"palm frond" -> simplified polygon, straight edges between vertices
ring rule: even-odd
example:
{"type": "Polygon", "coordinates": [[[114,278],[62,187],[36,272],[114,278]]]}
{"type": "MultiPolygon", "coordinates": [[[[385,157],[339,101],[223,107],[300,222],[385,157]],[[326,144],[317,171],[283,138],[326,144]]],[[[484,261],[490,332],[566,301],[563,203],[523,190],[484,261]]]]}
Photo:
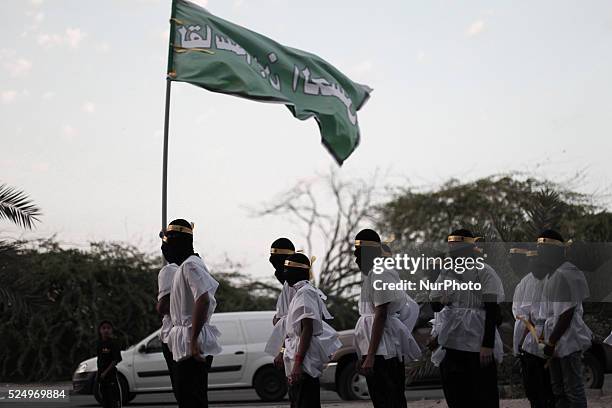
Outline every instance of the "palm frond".
{"type": "Polygon", "coordinates": [[[6,219],[23,228],[32,229],[35,223],[40,221],[38,217],[42,214],[40,208],[36,206],[26,193],[20,190],[5,184],[0,184],[0,219],[6,219]]]}

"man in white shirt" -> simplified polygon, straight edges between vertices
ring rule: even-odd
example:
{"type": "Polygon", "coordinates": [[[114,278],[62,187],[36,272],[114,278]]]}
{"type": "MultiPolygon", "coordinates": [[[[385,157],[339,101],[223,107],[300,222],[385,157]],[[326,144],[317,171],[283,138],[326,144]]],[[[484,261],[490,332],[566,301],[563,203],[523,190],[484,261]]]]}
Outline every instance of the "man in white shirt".
{"type": "Polygon", "coordinates": [[[212,277],[200,256],[193,251],[193,226],[186,221],[181,219],[172,222],[166,232],[167,244],[176,255],[176,262],[180,265],[174,276],[170,297],[170,314],[173,326],[168,337],[168,344],[175,362],[175,384],[179,408],[196,408],[208,407],[207,391],[208,387],[208,373],[212,363],[213,356],[222,352],[218,342],[219,330],[209,322],[216,307],[216,300],[214,296],[218,287],[218,282],[212,277]]]}
{"type": "Polygon", "coordinates": [[[286,320],[286,331],[284,361],[285,370],[289,385],[289,394],[292,408],[320,408],[320,390],[319,379],[324,366],[341,346],[337,333],[328,324],[325,330],[323,319],[332,319],[318,290],[309,282],[311,262],[304,254],[297,253],[288,257],[285,263],[286,281],[295,291],[287,311],[286,320]]]}
{"type": "Polygon", "coordinates": [[[515,272],[520,274],[527,272],[515,289],[512,308],[515,319],[515,324],[513,348],[514,354],[519,358],[521,365],[521,372],[526,395],[530,402],[532,408],[554,408],[554,401],[551,388],[549,371],[543,353],[543,345],[541,341],[545,319],[540,317],[540,308],[542,292],[547,269],[538,263],[537,251],[524,248],[514,248],[510,252],[510,264],[515,272]]]}
{"type": "Polygon", "coordinates": [[[278,281],[283,285],[276,304],[276,313],[273,319],[273,323],[274,327],[270,337],[265,347],[265,352],[275,357],[274,363],[277,368],[282,369],[283,363],[283,359],[282,346],[286,335],[285,320],[290,302],[295,290],[286,282],[284,261],[290,256],[295,253],[295,246],[288,238],[279,238],[271,244],[269,261],[275,269],[274,274],[278,281]]]}
{"type": "Polygon", "coordinates": [[[583,320],[583,309],[582,302],[589,297],[589,289],[583,274],[577,267],[566,260],[565,255],[566,245],[562,237],[556,230],[544,230],[537,239],[538,255],[539,261],[548,267],[550,272],[544,284],[542,296],[541,313],[544,319],[544,355],[551,360],[549,365],[552,389],[555,400],[555,407],[562,407],[582,408],[587,406],[587,402],[582,379],[582,353],[591,346],[592,333],[583,320]]]}
{"type": "Polygon", "coordinates": [[[448,281],[465,284],[472,284],[473,289],[453,289],[454,288],[431,290],[432,310],[439,313],[445,307],[445,323],[438,334],[438,342],[446,352],[440,365],[440,369],[445,397],[449,408],[471,407],[488,408],[499,408],[499,400],[496,363],[500,363],[503,356],[503,346],[496,326],[501,322],[499,303],[503,301],[504,293],[502,284],[494,269],[485,263],[480,266],[476,259],[475,237],[469,230],[459,229],[451,233],[447,239],[450,257],[454,260],[454,269],[441,271],[436,283],[442,283],[448,281]],[[469,258],[473,267],[458,267],[468,264],[469,258]],[[476,289],[476,283],[480,285],[480,289],[476,289]]]}
{"type": "MultiPolygon", "coordinates": [[[[174,255],[166,243],[167,239],[162,232],[162,244],[161,249],[167,264],[163,266],[158,275],[158,292],[156,310],[162,316],[162,325],[160,335],[160,339],[162,343],[162,352],[167,365],[174,395],[176,396],[174,381],[174,367],[175,363],[173,359],[172,354],[167,344],[169,333],[172,327],[172,322],[170,316],[170,295],[173,279],[178,267],[175,262],[174,255]]],[[[170,229],[174,227],[169,226],[170,229]]]]}
{"type": "Polygon", "coordinates": [[[396,271],[383,271],[380,275],[373,272],[374,260],[382,255],[381,240],[378,233],[370,229],[365,229],[356,234],[354,256],[363,276],[359,305],[360,317],[356,324],[354,341],[359,359],[357,363],[359,371],[365,375],[371,400],[375,408],[406,407],[404,359],[411,352],[404,347],[410,343],[409,337],[411,335],[399,318],[399,312],[407,303],[406,293],[401,290],[389,290],[385,284],[395,283],[399,280],[396,271]]]}

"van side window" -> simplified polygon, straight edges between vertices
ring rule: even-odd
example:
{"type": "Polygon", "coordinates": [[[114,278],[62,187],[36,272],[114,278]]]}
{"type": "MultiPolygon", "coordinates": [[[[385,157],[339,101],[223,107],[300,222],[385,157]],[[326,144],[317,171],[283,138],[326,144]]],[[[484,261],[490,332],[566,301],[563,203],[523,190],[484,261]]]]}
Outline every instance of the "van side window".
{"type": "Polygon", "coordinates": [[[221,345],[241,345],[245,344],[244,338],[240,328],[237,321],[216,321],[211,324],[216,326],[222,335],[219,339],[221,345]]]}
{"type": "Polygon", "coordinates": [[[146,352],[147,354],[160,353],[162,352],[162,344],[160,339],[159,336],[156,336],[148,342],[146,348],[146,352]]]}
{"type": "Polygon", "coordinates": [[[262,326],[265,328],[271,326],[271,322],[268,320],[243,320],[242,322],[246,332],[247,340],[247,344],[262,343],[266,343],[270,335],[270,330],[262,330],[262,326]]]}

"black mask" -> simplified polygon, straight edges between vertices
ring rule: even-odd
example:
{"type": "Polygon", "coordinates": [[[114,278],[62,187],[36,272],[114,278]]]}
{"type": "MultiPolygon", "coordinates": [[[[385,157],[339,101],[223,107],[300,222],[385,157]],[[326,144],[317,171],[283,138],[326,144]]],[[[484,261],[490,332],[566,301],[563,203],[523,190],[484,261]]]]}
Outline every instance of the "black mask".
{"type": "Polygon", "coordinates": [[[309,278],[309,271],[304,269],[296,270],[293,269],[290,271],[285,270],[286,280],[289,285],[289,286],[293,287],[295,283],[300,282],[298,281],[308,280],[309,278]]]}

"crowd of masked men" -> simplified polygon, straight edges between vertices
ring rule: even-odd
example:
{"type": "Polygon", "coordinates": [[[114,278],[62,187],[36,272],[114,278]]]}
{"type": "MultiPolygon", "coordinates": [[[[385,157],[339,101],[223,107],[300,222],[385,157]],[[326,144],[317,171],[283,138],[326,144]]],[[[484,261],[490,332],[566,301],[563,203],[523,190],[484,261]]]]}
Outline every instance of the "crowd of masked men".
{"type": "MultiPolygon", "coordinates": [[[[558,231],[546,230],[534,238],[533,246],[510,248],[509,261],[514,270],[524,276],[515,290],[513,300],[515,323],[513,341],[514,352],[520,359],[526,395],[532,407],[587,407],[582,376],[581,354],[591,345],[591,332],[584,322],[582,302],[590,295],[583,273],[565,258],[566,243],[558,231]]],[[[505,300],[501,279],[490,265],[484,263],[484,268],[440,271],[436,281],[454,280],[480,282],[479,290],[434,289],[428,294],[434,313],[430,343],[431,360],[440,370],[445,399],[450,408],[495,408],[500,406],[497,379],[497,366],[502,360],[502,342],[497,329],[501,322],[500,303],[505,300]]],[[[161,233],[163,254],[168,264],[159,271],[157,309],[162,317],[161,341],[172,383],[173,391],[180,408],[207,407],[208,373],[215,355],[222,351],[218,338],[223,335],[210,322],[216,306],[215,294],[219,284],[212,276],[203,260],[193,249],[193,225],[182,219],[176,219],[161,233]]],[[[354,333],[358,372],[365,376],[372,403],[375,408],[406,407],[405,388],[405,364],[420,359],[422,351],[412,335],[420,307],[404,290],[375,290],[374,279],[390,283],[400,281],[398,273],[392,269],[378,275],[371,272],[376,258],[392,256],[389,247],[374,230],[364,229],[355,236],[354,247],[355,261],[362,273],[359,314],[354,333]]],[[[271,244],[269,260],[282,287],[272,324],[273,330],[264,350],[274,357],[274,364],[286,375],[291,407],[320,408],[319,378],[325,365],[341,345],[336,331],[327,323],[332,317],[326,307],[326,296],[314,286],[311,270],[314,260],[303,253],[287,238],[279,238],[271,244]]],[[[478,257],[477,238],[467,229],[452,231],[447,240],[449,257],[478,257]]]]}

